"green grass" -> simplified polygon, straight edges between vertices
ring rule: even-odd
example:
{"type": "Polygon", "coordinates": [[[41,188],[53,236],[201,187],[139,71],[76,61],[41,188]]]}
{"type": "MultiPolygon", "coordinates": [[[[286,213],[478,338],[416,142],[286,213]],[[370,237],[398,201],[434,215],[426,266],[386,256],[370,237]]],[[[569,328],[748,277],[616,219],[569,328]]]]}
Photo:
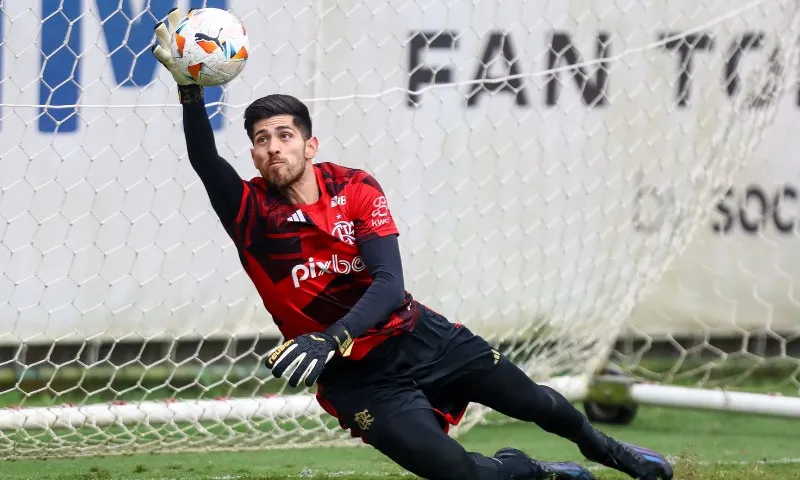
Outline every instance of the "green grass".
{"type": "MultiPolygon", "coordinates": [[[[372,478],[393,480],[414,478],[369,447],[357,447],[117,456],[37,460],[0,460],[0,479],[207,479],[254,480],[306,478],[354,480],[372,478]]],[[[800,420],[648,407],[641,407],[633,425],[601,428],[616,438],[658,449],[675,460],[677,480],[748,480],[752,479],[797,480],[800,476],[800,462],[785,459],[800,459],[798,436],[800,420]]],[[[32,406],[117,400],[137,401],[173,397],[188,399],[221,396],[249,396],[277,391],[292,393],[277,382],[258,382],[251,380],[253,368],[225,372],[224,378],[214,371],[182,371],[182,378],[169,372],[128,370],[116,372],[113,380],[100,372],[59,369],[52,371],[30,371],[10,384],[0,377],[0,407],[14,405],[32,406]]],[[[520,448],[539,459],[583,461],[574,445],[528,424],[510,423],[475,428],[459,439],[468,450],[490,454],[505,445],[520,448]]],[[[797,395],[797,384],[798,364],[794,362],[782,369],[753,371],[729,365],[714,370],[707,380],[724,379],[723,383],[748,391],[775,392],[797,395]]],[[[197,435],[192,427],[184,425],[179,430],[166,426],[150,431],[134,428],[80,429],[69,437],[86,445],[95,440],[102,441],[112,434],[122,440],[139,437],[153,444],[184,434],[197,435]]],[[[46,431],[34,431],[27,434],[13,433],[3,438],[4,449],[13,441],[28,447],[52,441],[46,431]]],[[[700,377],[688,362],[682,367],[692,375],[678,375],[670,379],[675,383],[691,385],[700,377]]],[[[673,360],[662,365],[654,362],[636,374],[663,376],[673,360]]],[[[600,480],[628,478],[601,467],[595,472],[600,480]]],[[[239,431],[243,424],[214,426],[213,433],[223,435],[229,429],[239,431]]],[[[267,420],[263,425],[248,426],[263,431],[276,427],[267,420]]]]}
{"type": "MultiPolygon", "coordinates": [[[[391,480],[413,478],[369,447],[351,447],[237,452],[140,455],[62,459],[6,461],[0,465],[0,479],[153,479],[157,478],[196,479],[226,478],[242,480],[304,478],[334,478],[351,480],[375,477],[391,480]]],[[[800,421],[744,415],[643,407],[632,425],[602,428],[619,439],[650,446],[676,459],[676,480],[800,479],[800,463],[779,463],[783,460],[800,457],[797,441],[800,421]]],[[[583,460],[571,442],[547,434],[530,424],[513,423],[475,428],[459,439],[468,450],[490,453],[503,446],[522,448],[534,457],[550,460],[583,460]]],[[[599,479],[622,479],[627,478],[607,469],[597,469],[599,479]]]]}

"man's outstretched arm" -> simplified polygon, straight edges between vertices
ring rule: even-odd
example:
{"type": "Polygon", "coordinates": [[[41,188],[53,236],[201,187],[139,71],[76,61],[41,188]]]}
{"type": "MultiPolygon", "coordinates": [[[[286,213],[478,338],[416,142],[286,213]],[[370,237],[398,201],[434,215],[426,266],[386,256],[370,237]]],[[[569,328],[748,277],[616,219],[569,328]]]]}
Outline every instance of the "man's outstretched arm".
{"type": "Polygon", "coordinates": [[[219,156],[216,146],[213,131],[206,110],[203,98],[203,88],[195,85],[179,86],[180,97],[183,108],[183,125],[189,159],[192,166],[200,178],[209,196],[211,204],[225,226],[230,225],[236,217],[241,205],[244,186],[241,178],[234,168],[223,158],[219,156]]]}
{"type": "Polygon", "coordinates": [[[184,131],[190,163],[198,174],[208,193],[212,206],[226,227],[234,221],[241,205],[244,188],[243,182],[233,167],[218,155],[211,126],[205,107],[203,95],[203,87],[197,85],[189,78],[179,71],[170,53],[170,39],[183,16],[182,12],[177,8],[173,8],[168,14],[166,23],[162,22],[157,23],[154,28],[157,42],[151,49],[154,56],[172,75],[178,86],[180,102],[183,106],[183,119],[184,131]]]}

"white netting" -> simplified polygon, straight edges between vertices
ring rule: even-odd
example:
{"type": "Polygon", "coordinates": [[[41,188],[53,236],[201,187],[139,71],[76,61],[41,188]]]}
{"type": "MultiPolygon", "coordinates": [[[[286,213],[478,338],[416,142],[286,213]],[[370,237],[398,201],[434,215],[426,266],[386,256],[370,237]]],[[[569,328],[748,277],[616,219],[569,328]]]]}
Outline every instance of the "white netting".
{"type": "MultiPolygon", "coordinates": [[[[565,374],[585,380],[604,363],[643,289],[654,285],[755,150],[773,120],[791,118],[797,67],[798,6],[796,0],[728,1],[491,1],[415,2],[382,0],[289,2],[275,8],[222,0],[178,3],[184,9],[202,4],[232,9],[247,25],[252,51],[245,73],[227,88],[206,93],[220,151],[246,178],[254,175],[241,116],[245,106],[259,96],[282,91],[308,101],[322,145],[319,158],[369,170],[382,183],[400,230],[408,290],[423,302],[491,339],[538,380],[565,374]],[[653,212],[649,198],[667,201],[669,207],[653,212]]],[[[106,453],[148,449],[259,448],[345,441],[347,435],[305,395],[295,397],[262,369],[260,356],[276,343],[276,333],[187,159],[174,85],[149,54],[153,24],[171,8],[170,2],[26,2],[2,2],[2,104],[0,114],[0,260],[4,266],[0,279],[0,405],[15,407],[0,411],[0,449],[4,456],[106,453]]],[[[479,422],[485,412],[475,407],[465,419],[462,431],[479,422]]]]}

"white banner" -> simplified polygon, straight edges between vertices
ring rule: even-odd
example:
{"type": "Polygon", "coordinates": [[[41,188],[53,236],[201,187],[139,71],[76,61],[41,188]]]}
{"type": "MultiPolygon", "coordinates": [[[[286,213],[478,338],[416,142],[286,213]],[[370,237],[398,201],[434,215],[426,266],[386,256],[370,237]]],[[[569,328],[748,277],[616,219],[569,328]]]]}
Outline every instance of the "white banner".
{"type": "MultiPolygon", "coordinates": [[[[268,93],[289,93],[309,102],[322,148],[317,159],[367,169],[381,182],[400,228],[407,288],[418,299],[482,333],[511,335],[542,317],[550,326],[580,329],[586,336],[602,336],[627,316],[628,300],[667,257],[663,234],[680,223],[679,212],[702,194],[688,179],[714,157],[715,140],[734,117],[731,99],[747,86],[744,72],[765,62],[776,39],[787,36],[785,2],[773,1],[748,9],[744,0],[631,2],[624,9],[603,1],[575,0],[432,3],[424,7],[403,1],[285,2],[273,11],[252,0],[207,2],[233,10],[245,21],[253,48],[245,72],[225,89],[207,90],[219,151],[245,178],[255,176],[241,114],[248,103],[268,93]],[[642,218],[639,208],[658,192],[664,219],[642,218]]],[[[174,82],[149,54],[153,26],[172,6],[171,2],[15,0],[2,2],[0,149],[0,343],[85,339],[134,341],[149,338],[246,336],[276,333],[188,161],[174,82]]],[[[798,96],[787,97],[762,149],[679,265],[635,312],[635,325],[648,332],[681,332],[701,325],[730,333],[767,324],[796,329],[794,278],[800,274],[800,257],[794,251],[798,137],[798,96]],[[739,211],[735,201],[744,198],[760,209],[761,194],[766,214],[739,211]]],[[[204,3],[181,1],[183,10],[204,3]]]]}
{"type": "MultiPolygon", "coordinates": [[[[800,297],[797,290],[800,278],[800,255],[798,249],[800,226],[800,168],[796,104],[791,109],[787,106],[779,122],[771,128],[757,156],[750,161],[713,210],[708,224],[701,228],[692,244],[676,261],[651,294],[645,297],[636,310],[631,321],[633,327],[640,332],[650,335],[729,337],[742,338],[747,333],[764,333],[771,331],[779,335],[796,334],[800,329],[800,297]]],[[[681,214],[675,210],[668,193],[645,187],[649,194],[641,200],[663,213],[651,227],[681,214]]],[[[792,94],[792,102],[799,98],[792,94]]]]}

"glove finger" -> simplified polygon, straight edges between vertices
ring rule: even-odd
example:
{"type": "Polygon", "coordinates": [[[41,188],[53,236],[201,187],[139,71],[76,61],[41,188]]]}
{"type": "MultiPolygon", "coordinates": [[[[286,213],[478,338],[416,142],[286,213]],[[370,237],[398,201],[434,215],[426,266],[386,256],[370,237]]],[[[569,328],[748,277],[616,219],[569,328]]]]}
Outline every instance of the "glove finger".
{"type": "MultiPolygon", "coordinates": [[[[309,370],[305,378],[304,384],[308,387],[312,387],[317,381],[321,375],[324,369],[326,362],[319,362],[315,360],[315,364],[309,370]]],[[[327,358],[328,361],[333,356],[333,352],[332,351],[327,358]]]]}
{"type": "Polygon", "coordinates": [[[295,348],[289,348],[296,344],[295,340],[290,340],[277,346],[270,350],[267,354],[267,358],[265,362],[266,366],[271,369],[274,368],[275,364],[289,351],[293,350],[295,348]]]}
{"type": "Polygon", "coordinates": [[[277,369],[282,373],[297,356],[299,352],[295,352],[298,346],[295,342],[291,344],[283,344],[279,346],[270,353],[267,362],[267,366],[274,371],[277,369]]]}
{"type": "Polygon", "coordinates": [[[167,19],[169,27],[169,32],[173,34],[178,25],[185,16],[179,8],[174,8],[167,14],[167,19]]]}
{"type": "Polygon", "coordinates": [[[293,345],[287,353],[283,355],[277,360],[272,368],[273,375],[277,378],[291,375],[297,367],[298,365],[306,356],[306,352],[294,352],[296,345],[293,345]]]}
{"type": "Polygon", "coordinates": [[[153,54],[157,59],[161,63],[166,66],[173,60],[170,53],[159,45],[155,45],[151,50],[153,54]]]}
{"type": "MultiPolygon", "coordinates": [[[[300,365],[298,367],[289,379],[289,385],[293,387],[297,387],[302,383],[307,383],[307,379],[312,372],[314,371],[316,366],[320,364],[317,359],[311,359],[311,360],[300,365]]],[[[314,382],[316,379],[314,377],[314,382]]]]}
{"type": "Polygon", "coordinates": [[[324,361],[320,361],[316,359],[313,362],[306,371],[306,373],[304,376],[304,384],[308,387],[312,387],[318,380],[324,370],[325,366],[331,359],[335,353],[334,351],[330,351],[324,361]]]}
{"type": "Polygon", "coordinates": [[[282,376],[285,378],[288,378],[288,382],[291,387],[296,387],[299,383],[298,379],[302,374],[306,367],[306,355],[307,354],[303,353],[294,361],[290,364],[288,368],[284,371],[282,376]]]}
{"type": "Polygon", "coordinates": [[[169,32],[163,22],[159,22],[155,28],[155,33],[158,44],[160,46],[166,50],[169,50],[171,36],[169,32]]]}

